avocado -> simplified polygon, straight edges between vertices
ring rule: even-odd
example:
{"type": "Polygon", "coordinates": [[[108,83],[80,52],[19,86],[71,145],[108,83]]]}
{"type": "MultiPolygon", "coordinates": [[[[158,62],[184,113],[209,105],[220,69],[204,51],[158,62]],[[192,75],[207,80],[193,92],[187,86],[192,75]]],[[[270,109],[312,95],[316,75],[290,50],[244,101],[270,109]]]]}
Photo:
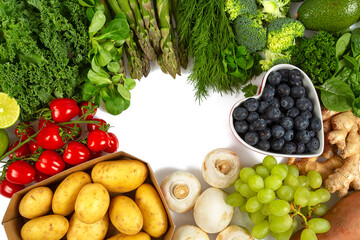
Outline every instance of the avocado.
{"type": "Polygon", "coordinates": [[[349,27],[360,19],[360,0],[307,0],[303,3],[302,3],[298,11],[298,20],[302,22],[306,28],[306,29],[319,31],[320,30],[331,32],[336,32],[341,31],[349,27]]]}

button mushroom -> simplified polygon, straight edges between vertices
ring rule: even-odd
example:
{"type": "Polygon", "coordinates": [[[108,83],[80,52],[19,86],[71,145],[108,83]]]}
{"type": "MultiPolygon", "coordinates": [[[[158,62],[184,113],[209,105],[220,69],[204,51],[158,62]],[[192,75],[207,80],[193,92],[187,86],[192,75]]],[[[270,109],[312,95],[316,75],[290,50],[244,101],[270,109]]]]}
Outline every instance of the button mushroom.
{"type": "Polygon", "coordinates": [[[232,225],[230,226],[229,226],[219,233],[217,237],[216,236],[216,240],[254,240],[253,236],[252,238],[250,231],[245,228],[240,226],[232,225]]]}
{"type": "Polygon", "coordinates": [[[188,172],[184,171],[176,171],[165,178],[161,184],[161,190],[165,199],[168,204],[169,208],[173,211],[179,213],[183,213],[193,208],[197,199],[201,193],[201,185],[197,178],[192,174],[188,172]]]}
{"type": "Polygon", "coordinates": [[[172,238],[172,240],[209,240],[208,234],[204,232],[204,231],[197,227],[192,225],[184,225],[178,228],[177,228],[172,238]]]}
{"type": "Polygon", "coordinates": [[[228,149],[224,148],[220,148],[214,150],[207,154],[203,162],[202,169],[202,174],[205,181],[210,185],[217,188],[226,188],[231,186],[235,182],[239,175],[241,164],[240,159],[236,153],[228,149]]]}

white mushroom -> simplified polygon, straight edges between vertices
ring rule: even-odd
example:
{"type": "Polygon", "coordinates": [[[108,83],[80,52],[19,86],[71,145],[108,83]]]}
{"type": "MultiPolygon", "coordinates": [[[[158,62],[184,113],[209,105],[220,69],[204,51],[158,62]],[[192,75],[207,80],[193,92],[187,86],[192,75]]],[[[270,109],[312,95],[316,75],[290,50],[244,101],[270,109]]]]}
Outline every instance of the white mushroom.
{"type": "Polygon", "coordinates": [[[172,240],[209,240],[208,234],[204,232],[204,231],[197,227],[192,225],[184,225],[178,228],[177,228],[172,238],[172,240]]]}
{"type": "Polygon", "coordinates": [[[210,187],[201,194],[197,200],[195,204],[193,213],[195,222],[201,229],[208,233],[217,233],[221,231],[226,228],[229,224],[232,218],[234,212],[234,208],[227,204],[226,201],[228,194],[222,190],[217,188],[210,187]]]}
{"type": "Polygon", "coordinates": [[[201,185],[197,178],[192,174],[188,172],[184,171],[178,171],[169,175],[165,178],[161,184],[161,190],[166,201],[170,209],[175,212],[179,213],[183,213],[193,208],[197,199],[201,193],[201,185]]]}
{"type": "Polygon", "coordinates": [[[220,148],[214,150],[207,154],[203,162],[202,169],[202,174],[205,181],[210,185],[217,188],[226,188],[231,186],[236,180],[238,178],[241,167],[240,159],[236,153],[228,149],[224,148],[220,148]]]}
{"type": "Polygon", "coordinates": [[[245,228],[240,226],[234,225],[230,225],[232,226],[229,226],[219,233],[216,239],[217,240],[254,240],[254,239],[248,229],[245,228]]]}

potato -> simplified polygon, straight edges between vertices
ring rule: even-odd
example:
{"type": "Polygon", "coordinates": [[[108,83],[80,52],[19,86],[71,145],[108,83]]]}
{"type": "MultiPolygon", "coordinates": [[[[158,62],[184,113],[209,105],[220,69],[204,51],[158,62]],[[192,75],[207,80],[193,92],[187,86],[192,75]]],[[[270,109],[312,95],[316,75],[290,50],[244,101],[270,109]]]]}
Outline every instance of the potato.
{"type": "Polygon", "coordinates": [[[83,223],[91,224],[96,222],[103,218],[107,211],[110,203],[110,197],[108,192],[102,184],[98,183],[88,183],[81,189],[76,199],[75,206],[75,213],[80,221],[85,222],[83,223]]]}
{"type": "Polygon", "coordinates": [[[113,198],[112,197],[109,209],[109,213],[110,219],[112,223],[119,231],[121,233],[128,235],[133,235],[137,233],[142,229],[143,225],[143,217],[141,212],[139,208],[136,204],[131,198],[124,196],[117,196],[113,198]]]}
{"type": "Polygon", "coordinates": [[[106,161],[96,164],[92,170],[91,175],[93,182],[97,182],[102,184],[111,192],[121,193],[128,192],[134,190],[138,187],[144,182],[147,177],[148,173],[147,166],[143,162],[135,160],[117,160],[115,161],[106,161]]]}
{"type": "Polygon", "coordinates": [[[21,229],[21,236],[23,240],[41,240],[39,239],[46,240],[58,240],[62,238],[66,233],[69,227],[69,223],[67,219],[63,216],[59,215],[48,215],[40,217],[31,220],[25,223],[21,229]]]}
{"type": "Polygon", "coordinates": [[[31,219],[36,218],[42,216],[46,214],[51,210],[51,206],[53,195],[53,193],[51,189],[47,187],[36,187],[31,190],[24,195],[19,204],[19,211],[20,215],[26,218],[31,219]]]}
{"type": "Polygon", "coordinates": [[[159,195],[156,190],[152,185],[148,184],[143,184],[137,189],[135,197],[135,201],[139,207],[141,211],[143,216],[144,222],[143,230],[148,233],[152,237],[159,237],[166,233],[168,226],[168,220],[166,212],[159,195]]]}
{"type": "Polygon", "coordinates": [[[140,232],[134,235],[127,235],[120,233],[112,237],[107,239],[108,240],[151,240],[151,238],[148,234],[143,232],[140,232]]]}
{"type": "Polygon", "coordinates": [[[55,191],[52,202],[52,209],[55,214],[66,216],[70,214],[74,211],[75,202],[78,194],[82,187],[87,184],[92,182],[91,181],[90,175],[84,172],[80,171],[71,174],[62,181],[59,185],[55,191]]]}
{"type": "Polygon", "coordinates": [[[67,233],[67,240],[102,240],[104,239],[106,235],[108,230],[109,220],[108,214],[105,214],[103,218],[96,222],[92,224],[88,224],[84,223],[77,218],[76,214],[73,214],[70,220],[70,224],[69,229],[67,233]]]}

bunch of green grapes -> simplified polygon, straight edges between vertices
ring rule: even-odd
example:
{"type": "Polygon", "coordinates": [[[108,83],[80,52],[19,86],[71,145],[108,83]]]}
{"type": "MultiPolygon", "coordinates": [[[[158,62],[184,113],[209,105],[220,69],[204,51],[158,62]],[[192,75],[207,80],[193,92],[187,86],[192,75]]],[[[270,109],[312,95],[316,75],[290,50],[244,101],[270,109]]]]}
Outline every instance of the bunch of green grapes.
{"type": "Polygon", "coordinates": [[[329,231],[330,225],[327,220],[320,218],[310,218],[314,215],[321,216],[325,214],[328,209],[324,203],[330,199],[331,195],[328,190],[321,188],[322,182],[321,175],[315,171],[311,171],[305,176],[299,176],[299,171],[297,167],[292,165],[289,166],[283,163],[277,164],[276,159],[272,156],[268,156],[263,159],[262,164],[258,164],[252,167],[254,168],[246,167],[240,171],[240,178],[235,182],[234,187],[236,192],[229,195],[226,201],[230,206],[239,207],[242,211],[247,212],[254,225],[252,229],[252,236],[258,239],[264,239],[269,233],[278,240],[288,240],[298,227],[298,222],[294,216],[299,216],[302,220],[305,227],[301,234],[301,240],[317,240],[316,233],[323,233],[329,231]]]}

